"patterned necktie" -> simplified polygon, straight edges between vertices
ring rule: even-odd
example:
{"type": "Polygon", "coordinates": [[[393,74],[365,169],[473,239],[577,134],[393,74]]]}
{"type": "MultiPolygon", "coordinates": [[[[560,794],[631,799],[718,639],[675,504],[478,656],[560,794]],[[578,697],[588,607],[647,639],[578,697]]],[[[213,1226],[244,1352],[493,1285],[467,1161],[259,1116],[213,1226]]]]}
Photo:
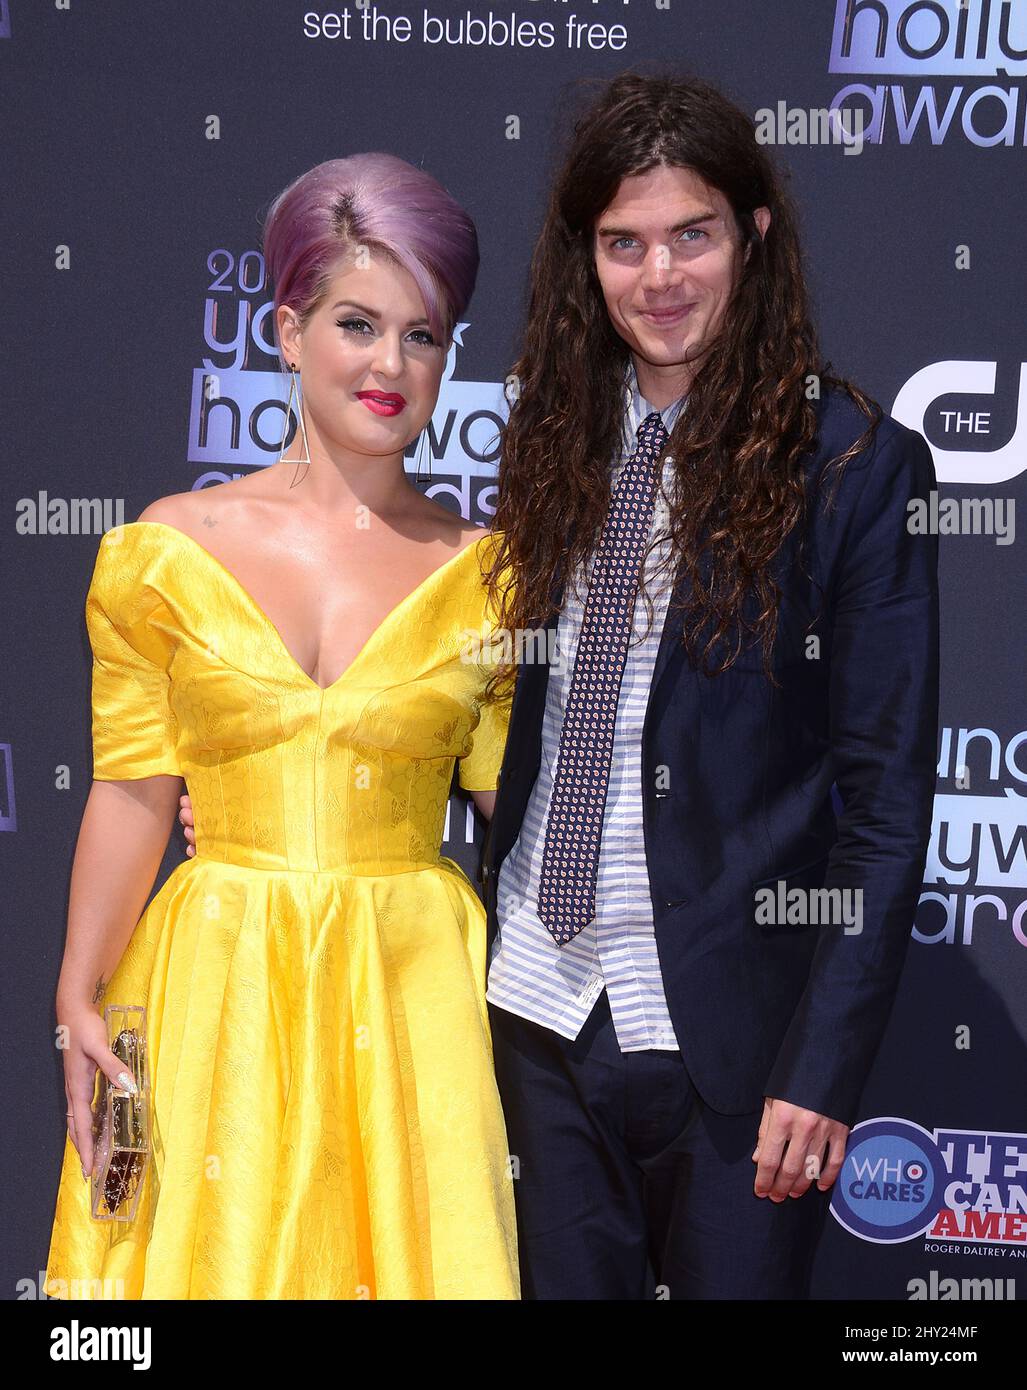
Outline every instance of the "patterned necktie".
{"type": "Polygon", "coordinates": [[[599,545],[586,601],[559,743],[557,765],[546,830],[538,896],[538,917],[560,946],[573,939],[594,917],[595,890],[617,709],[642,562],[653,519],[657,479],[655,465],[670,438],[658,412],[651,413],[638,428],[636,450],[628,459],[615,491],[599,545]]]}

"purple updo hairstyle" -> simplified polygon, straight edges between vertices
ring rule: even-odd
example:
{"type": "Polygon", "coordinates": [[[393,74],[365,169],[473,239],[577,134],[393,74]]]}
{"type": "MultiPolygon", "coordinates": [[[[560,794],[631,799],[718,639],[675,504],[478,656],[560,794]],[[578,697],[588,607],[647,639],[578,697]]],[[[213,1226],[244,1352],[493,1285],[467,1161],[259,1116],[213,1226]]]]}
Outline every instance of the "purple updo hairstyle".
{"type": "Polygon", "coordinates": [[[373,152],[326,161],[310,169],[285,188],[270,205],[264,225],[264,253],[274,292],[273,331],[277,345],[277,310],[283,302],[293,308],[303,326],[318,307],[344,255],[364,246],[371,255],[382,254],[407,270],[420,290],[432,335],[448,349],[454,327],[471,298],[480,261],[475,223],[434,177],[392,154],[373,152]]]}

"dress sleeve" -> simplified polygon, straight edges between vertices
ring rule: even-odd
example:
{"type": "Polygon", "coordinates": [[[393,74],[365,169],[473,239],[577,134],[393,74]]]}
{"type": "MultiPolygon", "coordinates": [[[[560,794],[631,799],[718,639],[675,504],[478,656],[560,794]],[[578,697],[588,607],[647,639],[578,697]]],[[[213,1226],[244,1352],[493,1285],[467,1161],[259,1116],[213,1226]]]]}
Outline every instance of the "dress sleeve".
{"type": "MultiPolygon", "coordinates": [[[[512,693],[497,701],[479,704],[479,720],[472,732],[472,747],[458,762],[458,780],[461,788],[468,791],[484,791],[496,789],[505,749],[512,705],[512,693]]],[[[480,631],[497,633],[496,616],[486,597],[484,615],[480,631]]],[[[483,659],[479,666],[481,688],[497,668],[493,659],[483,659]]],[[[489,535],[489,544],[484,547],[487,559],[493,559],[490,547],[496,544],[499,533],[494,532],[489,535]]],[[[510,583],[510,571],[508,566],[501,574],[504,587],[510,583]]],[[[489,653],[489,643],[482,644],[482,651],[489,653]]],[[[501,647],[491,649],[493,657],[501,647]]]]}
{"type": "Polygon", "coordinates": [[[462,789],[470,791],[495,790],[504,754],[511,708],[510,696],[500,701],[481,705],[479,721],[472,735],[473,742],[471,751],[459,760],[458,779],[462,789]]]}
{"type": "Polygon", "coordinates": [[[176,753],[177,725],[170,703],[167,640],[150,622],[161,601],[142,577],[138,554],[130,555],[115,533],[107,533],[102,540],[86,602],[86,623],[93,655],[92,698],[93,779],[101,781],[136,780],[158,775],[181,775],[176,753]]]}

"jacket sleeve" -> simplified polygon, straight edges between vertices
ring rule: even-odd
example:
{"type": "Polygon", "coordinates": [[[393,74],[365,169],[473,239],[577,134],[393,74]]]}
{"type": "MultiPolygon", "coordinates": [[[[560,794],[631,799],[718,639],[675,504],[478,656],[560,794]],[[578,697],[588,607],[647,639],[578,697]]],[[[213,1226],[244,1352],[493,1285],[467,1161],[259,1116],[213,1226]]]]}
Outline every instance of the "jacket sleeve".
{"type": "Polygon", "coordinates": [[[909,942],[929,844],[936,773],[938,698],[938,631],[937,536],[910,533],[908,501],[927,497],[937,485],[930,449],[921,435],[902,427],[880,445],[866,467],[845,542],[833,596],[829,727],[835,782],[843,804],[836,842],[828,859],[824,887],[862,890],[860,930],[821,926],[808,980],[766,1083],[765,1095],[796,1104],[850,1125],[855,1122],[859,1100],[888,1021],[909,942]]]}

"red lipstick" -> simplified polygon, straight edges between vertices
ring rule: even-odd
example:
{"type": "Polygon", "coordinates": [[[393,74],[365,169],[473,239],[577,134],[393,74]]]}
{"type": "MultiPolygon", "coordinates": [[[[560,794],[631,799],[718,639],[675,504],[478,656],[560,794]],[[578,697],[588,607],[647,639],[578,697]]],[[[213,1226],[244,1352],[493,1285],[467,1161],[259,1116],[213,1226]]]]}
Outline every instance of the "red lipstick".
{"type": "Polygon", "coordinates": [[[385,416],[395,416],[406,406],[406,399],[400,394],[375,391],[357,392],[357,397],[374,413],[385,416]]]}

